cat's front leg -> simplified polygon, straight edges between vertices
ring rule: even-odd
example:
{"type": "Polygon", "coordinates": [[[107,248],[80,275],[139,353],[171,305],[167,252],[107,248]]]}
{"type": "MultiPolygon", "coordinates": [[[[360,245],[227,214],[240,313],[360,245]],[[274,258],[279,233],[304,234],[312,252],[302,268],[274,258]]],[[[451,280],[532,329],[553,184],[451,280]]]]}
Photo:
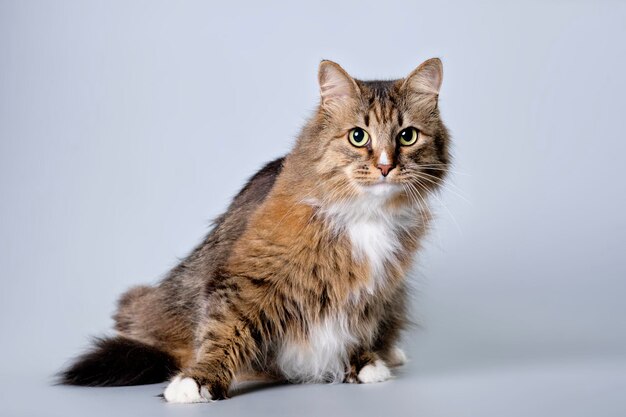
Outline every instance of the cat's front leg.
{"type": "Polygon", "coordinates": [[[227,398],[228,390],[236,372],[252,361],[257,351],[257,341],[259,334],[252,321],[232,320],[227,320],[221,323],[215,322],[204,331],[203,340],[197,352],[197,359],[195,363],[185,369],[170,382],[164,392],[164,397],[166,401],[174,403],[191,403],[208,402],[227,398]]]}
{"type": "Polygon", "coordinates": [[[172,403],[194,403],[209,402],[213,400],[213,398],[207,386],[203,386],[195,378],[187,376],[183,373],[181,373],[173,378],[169,383],[164,392],[163,395],[166,401],[172,403]]]}
{"type": "Polygon", "coordinates": [[[367,350],[361,350],[356,352],[351,356],[349,365],[344,382],[349,383],[373,383],[386,381],[392,377],[391,371],[385,362],[375,352],[367,350]]]}

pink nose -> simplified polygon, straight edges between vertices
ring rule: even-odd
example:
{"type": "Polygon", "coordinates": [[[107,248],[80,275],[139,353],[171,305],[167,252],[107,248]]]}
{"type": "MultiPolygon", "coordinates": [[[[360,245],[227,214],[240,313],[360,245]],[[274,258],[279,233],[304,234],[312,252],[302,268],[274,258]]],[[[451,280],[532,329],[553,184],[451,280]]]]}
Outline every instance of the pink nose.
{"type": "Polygon", "coordinates": [[[393,165],[389,164],[379,164],[378,163],[377,168],[381,171],[382,175],[386,177],[391,169],[393,169],[393,165]]]}

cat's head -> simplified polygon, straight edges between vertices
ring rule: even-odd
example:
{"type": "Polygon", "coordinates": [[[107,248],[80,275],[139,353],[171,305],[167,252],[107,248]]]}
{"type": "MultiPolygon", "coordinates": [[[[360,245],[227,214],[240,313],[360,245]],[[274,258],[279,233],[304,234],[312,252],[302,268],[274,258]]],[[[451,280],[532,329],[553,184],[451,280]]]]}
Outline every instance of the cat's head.
{"type": "Polygon", "coordinates": [[[443,75],[441,60],[434,58],[424,62],[405,78],[391,81],[361,81],[352,77],[339,65],[331,61],[322,61],[319,68],[320,104],[315,116],[306,127],[296,147],[303,173],[316,177],[319,190],[316,194],[329,201],[367,195],[386,197],[399,196],[413,201],[438,186],[444,177],[449,162],[448,147],[448,134],[438,111],[438,97],[443,75]]]}

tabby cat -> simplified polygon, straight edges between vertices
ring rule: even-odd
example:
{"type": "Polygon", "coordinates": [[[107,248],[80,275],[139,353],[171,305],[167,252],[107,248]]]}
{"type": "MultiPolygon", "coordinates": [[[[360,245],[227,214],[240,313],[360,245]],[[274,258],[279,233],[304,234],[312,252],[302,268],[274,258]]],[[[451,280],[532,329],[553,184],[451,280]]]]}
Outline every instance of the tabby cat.
{"type": "Polygon", "coordinates": [[[290,154],[267,164],[242,189],[202,243],[157,285],[133,287],[121,297],[115,317],[116,336],[96,340],[95,346],[60,374],[61,384],[111,386],[156,383],[172,378],[164,392],[165,401],[177,403],[202,402],[226,398],[232,382],[255,375],[292,382],[328,382],[371,383],[390,379],[392,368],[406,361],[397,343],[406,321],[406,277],[429,222],[428,197],[440,187],[449,166],[448,133],[439,115],[438,96],[442,80],[442,62],[437,58],[427,60],[404,79],[385,81],[362,81],[351,77],[336,62],[322,61],[319,68],[320,103],[312,118],[305,124],[290,154]]]}

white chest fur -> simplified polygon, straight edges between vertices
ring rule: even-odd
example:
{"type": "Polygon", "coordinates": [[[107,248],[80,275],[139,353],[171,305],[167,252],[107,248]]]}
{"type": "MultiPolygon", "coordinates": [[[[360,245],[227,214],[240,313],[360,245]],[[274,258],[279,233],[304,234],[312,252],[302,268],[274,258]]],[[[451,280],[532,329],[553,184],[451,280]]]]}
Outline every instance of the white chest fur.
{"type": "Polygon", "coordinates": [[[284,340],[279,350],[277,358],[277,363],[284,375],[292,382],[341,382],[344,377],[349,358],[348,357],[350,348],[354,346],[357,341],[349,328],[347,319],[344,315],[340,314],[332,317],[326,317],[322,322],[315,325],[310,328],[308,340],[304,341],[284,340]]]}
{"type": "Polygon", "coordinates": [[[396,229],[388,217],[381,217],[379,218],[367,218],[353,219],[344,225],[345,230],[349,237],[352,245],[353,257],[359,261],[368,262],[370,269],[370,282],[367,289],[371,294],[384,278],[385,274],[385,263],[394,259],[394,255],[399,249],[400,244],[396,229]]]}
{"type": "Polygon", "coordinates": [[[366,262],[370,269],[370,282],[366,289],[370,294],[382,283],[385,277],[385,263],[394,260],[401,247],[399,236],[400,232],[415,222],[416,214],[409,208],[389,208],[386,203],[396,189],[391,186],[386,186],[379,191],[370,191],[360,197],[349,202],[332,205],[324,210],[330,220],[339,233],[346,233],[352,245],[353,258],[358,262],[366,262]]]}

